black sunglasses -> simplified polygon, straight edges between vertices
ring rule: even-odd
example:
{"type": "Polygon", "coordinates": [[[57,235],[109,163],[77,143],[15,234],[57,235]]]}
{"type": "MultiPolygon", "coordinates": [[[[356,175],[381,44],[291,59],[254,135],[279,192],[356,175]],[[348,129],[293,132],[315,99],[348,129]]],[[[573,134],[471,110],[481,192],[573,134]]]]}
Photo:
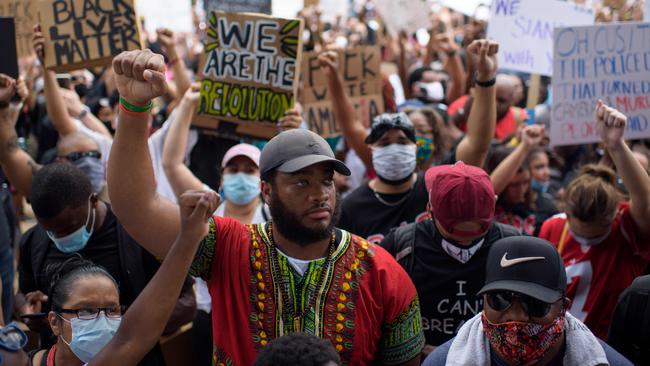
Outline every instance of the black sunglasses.
{"type": "Polygon", "coordinates": [[[62,156],[58,157],[72,162],[73,162],[78,160],[82,158],[89,157],[100,159],[101,159],[101,152],[94,150],[93,151],[81,152],[73,152],[69,154],[62,156]]]}
{"type": "Polygon", "coordinates": [[[511,307],[515,299],[517,300],[523,309],[530,317],[541,318],[545,317],[549,313],[553,303],[549,303],[538,300],[529,296],[509,291],[497,291],[495,292],[489,292],[485,294],[486,301],[489,307],[494,310],[502,313],[511,307]]]}

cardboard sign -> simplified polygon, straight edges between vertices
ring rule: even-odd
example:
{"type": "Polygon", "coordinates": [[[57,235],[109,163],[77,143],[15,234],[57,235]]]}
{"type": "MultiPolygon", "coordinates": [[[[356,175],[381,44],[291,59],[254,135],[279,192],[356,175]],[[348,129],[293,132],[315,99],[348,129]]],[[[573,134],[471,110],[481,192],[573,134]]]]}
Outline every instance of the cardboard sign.
{"type": "Polygon", "coordinates": [[[133,0],[59,0],[49,1],[41,0],[39,7],[42,29],[45,39],[45,66],[56,71],[66,71],[109,64],[114,56],[123,51],[141,49],[139,26],[133,4],[133,0]]]}
{"type": "Polygon", "coordinates": [[[192,5],[190,0],[138,0],[136,3],[139,16],[144,18],[145,29],[151,34],[155,33],[156,29],[163,27],[170,29],[175,32],[190,33],[194,31],[193,27],[192,12],[192,5]]]}
{"type": "Polygon", "coordinates": [[[407,32],[412,33],[421,28],[429,29],[430,25],[429,16],[431,12],[431,8],[427,0],[377,0],[375,3],[389,32],[395,36],[399,34],[399,32],[403,30],[407,32]]]}
{"type": "Polygon", "coordinates": [[[207,15],[212,11],[221,11],[231,13],[240,13],[245,12],[267,14],[271,14],[272,8],[272,0],[204,0],[204,5],[207,15]]]}
{"type": "Polygon", "coordinates": [[[551,145],[571,145],[598,142],[600,138],[595,128],[594,109],[598,99],[619,110],[629,118],[625,137],[629,139],[650,138],[650,23],[620,23],[594,26],[557,28],[554,33],[555,47],[554,51],[553,100],[551,119],[551,145]]]}
{"type": "Polygon", "coordinates": [[[5,74],[15,79],[17,79],[19,75],[17,59],[16,36],[14,18],[0,17],[0,53],[3,55],[0,58],[0,73],[5,74]]]}
{"type": "Polygon", "coordinates": [[[594,23],[594,15],[592,9],[574,3],[557,0],[494,0],[491,9],[491,16],[488,28],[488,37],[500,43],[498,56],[499,67],[503,69],[551,76],[553,68],[553,31],[554,27],[590,25],[594,23]]]}
{"type": "Polygon", "coordinates": [[[16,43],[18,53],[18,57],[23,57],[33,55],[34,53],[32,45],[33,31],[34,25],[38,23],[36,4],[36,0],[0,0],[0,16],[9,17],[14,18],[15,25],[16,43]]]}
{"type": "Polygon", "coordinates": [[[200,102],[194,122],[196,126],[213,129],[222,129],[219,125],[225,121],[236,123],[236,134],[267,138],[274,136],[277,132],[277,123],[287,110],[293,107],[297,90],[298,68],[302,54],[302,40],[303,22],[298,19],[283,19],[257,14],[217,12],[209,13],[209,27],[207,31],[207,39],[200,69],[203,79],[201,83],[200,102]]]}
{"type": "MultiPolygon", "coordinates": [[[[367,126],[372,118],[379,114],[384,112],[381,75],[380,71],[381,59],[380,48],[376,46],[367,46],[339,51],[339,70],[343,79],[345,92],[350,98],[357,112],[357,118],[367,126]]],[[[328,83],[326,75],[319,66],[317,52],[309,52],[304,54],[301,68],[302,82],[302,91],[300,100],[303,105],[305,119],[310,129],[322,136],[327,137],[340,135],[341,131],[337,125],[331,101],[331,96],[328,91],[328,83]]]]}

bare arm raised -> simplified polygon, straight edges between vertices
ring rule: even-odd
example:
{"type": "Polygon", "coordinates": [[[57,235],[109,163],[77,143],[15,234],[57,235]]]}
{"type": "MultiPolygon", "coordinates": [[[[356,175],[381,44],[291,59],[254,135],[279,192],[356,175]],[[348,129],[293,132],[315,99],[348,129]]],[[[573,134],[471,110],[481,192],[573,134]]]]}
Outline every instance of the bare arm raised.
{"type": "MultiPolygon", "coordinates": [[[[496,126],[496,94],[494,85],[488,87],[482,86],[475,86],[473,94],[474,101],[468,118],[467,133],[457,148],[457,160],[461,160],[468,164],[480,167],[484,164],[496,126]]],[[[473,61],[477,68],[476,77],[477,81],[491,81],[496,77],[498,44],[492,41],[484,40],[478,40],[471,43],[467,48],[468,55],[473,61]]]]}
{"type": "Polygon", "coordinates": [[[156,184],[147,142],[148,134],[147,113],[133,112],[142,108],[146,110],[152,99],[164,94],[167,89],[164,74],[165,67],[163,57],[147,50],[122,53],[113,59],[113,67],[117,89],[121,97],[120,119],[114,140],[109,161],[107,182],[113,210],[121,223],[138,243],[158,258],[164,258],[180,229],[180,220],[177,206],[156,194],[156,184]],[[131,107],[124,108],[124,101],[131,107]]]}

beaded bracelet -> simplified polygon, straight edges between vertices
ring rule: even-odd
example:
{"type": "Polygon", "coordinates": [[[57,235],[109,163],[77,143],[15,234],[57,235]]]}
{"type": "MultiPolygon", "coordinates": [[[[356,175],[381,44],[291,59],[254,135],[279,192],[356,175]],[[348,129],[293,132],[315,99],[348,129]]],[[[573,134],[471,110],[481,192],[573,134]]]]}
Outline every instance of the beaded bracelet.
{"type": "Polygon", "coordinates": [[[153,104],[150,100],[146,105],[142,106],[137,106],[130,103],[125,99],[121,96],[119,97],[120,105],[121,109],[132,113],[138,113],[136,114],[149,112],[152,108],[153,104]]]}

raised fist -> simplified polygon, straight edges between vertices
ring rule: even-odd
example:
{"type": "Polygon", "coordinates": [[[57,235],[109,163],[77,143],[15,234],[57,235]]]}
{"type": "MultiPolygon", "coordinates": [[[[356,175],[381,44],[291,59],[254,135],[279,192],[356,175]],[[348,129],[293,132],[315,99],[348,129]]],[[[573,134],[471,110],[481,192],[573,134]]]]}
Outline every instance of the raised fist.
{"type": "Polygon", "coordinates": [[[596,124],[596,129],[606,147],[610,150],[620,146],[624,143],[624,134],[627,122],[627,117],[621,112],[614,108],[605,105],[602,100],[599,100],[594,112],[596,124]]]}
{"type": "Polygon", "coordinates": [[[481,81],[487,81],[495,78],[498,63],[497,62],[497,55],[499,46],[496,42],[484,39],[473,41],[467,48],[467,54],[471,57],[472,61],[476,67],[476,78],[481,81]]]}
{"type": "Polygon", "coordinates": [[[166,93],[168,88],[165,78],[165,66],[163,56],[152,52],[148,49],[144,50],[126,51],[120,54],[113,59],[113,68],[115,76],[116,86],[120,95],[130,103],[139,106],[143,106],[149,103],[153,99],[166,93]]]}

